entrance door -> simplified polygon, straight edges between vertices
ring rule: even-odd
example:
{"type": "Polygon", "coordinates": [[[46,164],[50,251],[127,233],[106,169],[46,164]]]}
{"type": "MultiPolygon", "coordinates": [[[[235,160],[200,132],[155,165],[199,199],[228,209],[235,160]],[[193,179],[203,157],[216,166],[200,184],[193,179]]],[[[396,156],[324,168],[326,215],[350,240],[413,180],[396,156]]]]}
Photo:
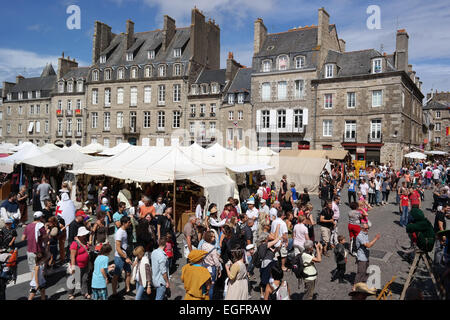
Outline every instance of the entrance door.
{"type": "Polygon", "coordinates": [[[136,146],[137,144],[137,139],[133,137],[131,138],[129,138],[128,141],[129,144],[132,145],[136,146]]]}
{"type": "Polygon", "coordinates": [[[130,132],[134,133],[136,132],[136,128],[137,120],[136,112],[130,112],[130,132]]]}

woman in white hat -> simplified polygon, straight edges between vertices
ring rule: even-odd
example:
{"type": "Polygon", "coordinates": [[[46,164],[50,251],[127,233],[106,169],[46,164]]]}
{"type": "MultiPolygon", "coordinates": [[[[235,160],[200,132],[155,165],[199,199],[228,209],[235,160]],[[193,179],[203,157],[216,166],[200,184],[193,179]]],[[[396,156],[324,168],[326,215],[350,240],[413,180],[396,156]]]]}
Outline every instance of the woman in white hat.
{"type": "MultiPolygon", "coordinates": [[[[88,281],[90,269],[89,258],[89,248],[88,241],[90,232],[83,226],[78,229],[77,236],[70,246],[70,261],[71,266],[70,268],[71,274],[75,274],[76,268],[79,268],[80,273],[79,278],[74,280],[81,280],[81,294],[84,295],[85,299],[90,299],[91,297],[88,292],[88,281]]],[[[75,284],[73,289],[69,289],[69,300],[73,300],[75,298],[74,294],[75,290],[75,284]]]]}

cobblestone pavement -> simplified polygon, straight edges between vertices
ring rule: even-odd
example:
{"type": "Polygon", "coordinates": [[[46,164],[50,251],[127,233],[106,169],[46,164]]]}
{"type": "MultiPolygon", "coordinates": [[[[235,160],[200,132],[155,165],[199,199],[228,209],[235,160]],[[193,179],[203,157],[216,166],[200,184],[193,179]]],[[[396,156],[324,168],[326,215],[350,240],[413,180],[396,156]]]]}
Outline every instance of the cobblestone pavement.
{"type": "MultiPolygon", "coordinates": [[[[404,245],[408,244],[408,238],[404,229],[398,225],[399,218],[398,207],[394,204],[395,198],[395,193],[390,193],[390,204],[374,208],[370,213],[369,219],[372,223],[372,227],[369,232],[370,241],[377,233],[381,233],[381,238],[371,250],[372,254],[370,264],[378,266],[381,271],[381,287],[395,275],[396,279],[391,287],[393,291],[392,299],[399,299],[404,284],[410,268],[411,261],[405,258],[401,251],[398,251],[397,241],[404,245]]],[[[323,257],[322,262],[316,265],[318,270],[318,280],[316,286],[316,300],[348,300],[356,270],[355,258],[349,255],[346,274],[348,281],[344,284],[340,284],[336,281],[331,283],[331,272],[335,267],[334,258],[330,251],[330,257],[323,257]]],[[[19,242],[19,255],[18,280],[16,284],[11,284],[7,289],[7,299],[11,300],[20,299],[26,299],[28,295],[30,276],[26,261],[26,246],[24,242],[19,242]]],[[[59,268],[47,277],[48,288],[45,293],[49,299],[62,300],[67,299],[65,268],[59,268]]],[[[426,299],[437,299],[430,279],[422,263],[412,284],[422,288],[426,299]]],[[[175,273],[171,275],[171,299],[182,299],[184,295],[184,287],[180,280],[181,268],[186,261],[183,257],[177,261],[178,266],[175,273]]],[[[348,218],[347,214],[350,210],[347,204],[347,192],[343,190],[340,208],[341,218],[338,224],[339,233],[344,235],[348,242],[348,232],[347,228],[348,218]]],[[[301,299],[303,292],[303,285],[298,289],[298,283],[293,273],[289,271],[286,275],[291,291],[291,299],[301,299]]],[[[431,191],[426,191],[425,198],[422,208],[427,218],[434,224],[434,214],[430,211],[432,200],[431,191]]],[[[254,277],[250,279],[251,293],[251,300],[259,300],[260,296],[258,287],[259,281],[259,274],[256,268],[254,277]]],[[[314,194],[311,198],[317,218],[320,201],[314,194]]],[[[315,228],[316,240],[320,235],[319,228],[315,228]]],[[[119,292],[124,289],[124,283],[120,282],[119,292]]],[[[181,248],[182,234],[177,239],[181,248]]],[[[134,299],[134,296],[125,296],[127,300],[134,299]]],[[[75,298],[82,301],[83,297],[79,295],[75,298]]],[[[19,241],[23,230],[19,229],[19,241]]],[[[108,291],[112,292],[109,286],[108,291]]]]}

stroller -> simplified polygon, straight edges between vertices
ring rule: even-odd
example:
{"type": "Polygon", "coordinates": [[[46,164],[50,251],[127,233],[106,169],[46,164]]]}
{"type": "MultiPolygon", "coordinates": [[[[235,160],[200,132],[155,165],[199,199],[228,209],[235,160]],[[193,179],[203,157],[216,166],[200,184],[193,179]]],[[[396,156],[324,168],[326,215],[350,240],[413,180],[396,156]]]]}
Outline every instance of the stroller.
{"type": "Polygon", "coordinates": [[[6,286],[12,281],[16,282],[17,276],[17,262],[18,250],[17,248],[13,250],[6,250],[2,249],[0,252],[0,300],[6,300],[6,286]]]}

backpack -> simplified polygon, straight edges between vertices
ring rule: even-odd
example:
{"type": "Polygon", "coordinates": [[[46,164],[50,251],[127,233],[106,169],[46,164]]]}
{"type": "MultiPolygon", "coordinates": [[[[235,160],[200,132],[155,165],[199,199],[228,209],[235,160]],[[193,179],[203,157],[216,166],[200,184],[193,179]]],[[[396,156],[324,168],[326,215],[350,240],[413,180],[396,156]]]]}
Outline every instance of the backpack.
{"type": "Polygon", "coordinates": [[[262,198],[267,201],[269,198],[269,193],[268,193],[266,188],[263,188],[263,194],[262,198]]]}
{"type": "Polygon", "coordinates": [[[269,295],[269,299],[272,300],[290,300],[289,294],[287,289],[287,285],[286,281],[282,281],[278,287],[269,295]]]}
{"type": "Polygon", "coordinates": [[[302,258],[302,254],[297,254],[295,257],[294,263],[292,267],[292,271],[293,271],[297,279],[305,279],[309,277],[315,276],[318,274],[317,273],[313,275],[306,275],[304,272],[304,268],[308,266],[312,265],[312,263],[310,263],[305,266],[305,265],[302,258]]]}
{"type": "Polygon", "coordinates": [[[244,249],[245,247],[245,233],[244,226],[239,224],[238,224],[233,232],[230,242],[231,249],[234,249],[238,247],[241,249],[244,249]]]}
{"type": "Polygon", "coordinates": [[[252,259],[252,264],[257,268],[261,268],[263,256],[262,258],[261,254],[262,248],[261,250],[262,245],[260,245],[257,249],[255,253],[253,254],[252,259]]]}

